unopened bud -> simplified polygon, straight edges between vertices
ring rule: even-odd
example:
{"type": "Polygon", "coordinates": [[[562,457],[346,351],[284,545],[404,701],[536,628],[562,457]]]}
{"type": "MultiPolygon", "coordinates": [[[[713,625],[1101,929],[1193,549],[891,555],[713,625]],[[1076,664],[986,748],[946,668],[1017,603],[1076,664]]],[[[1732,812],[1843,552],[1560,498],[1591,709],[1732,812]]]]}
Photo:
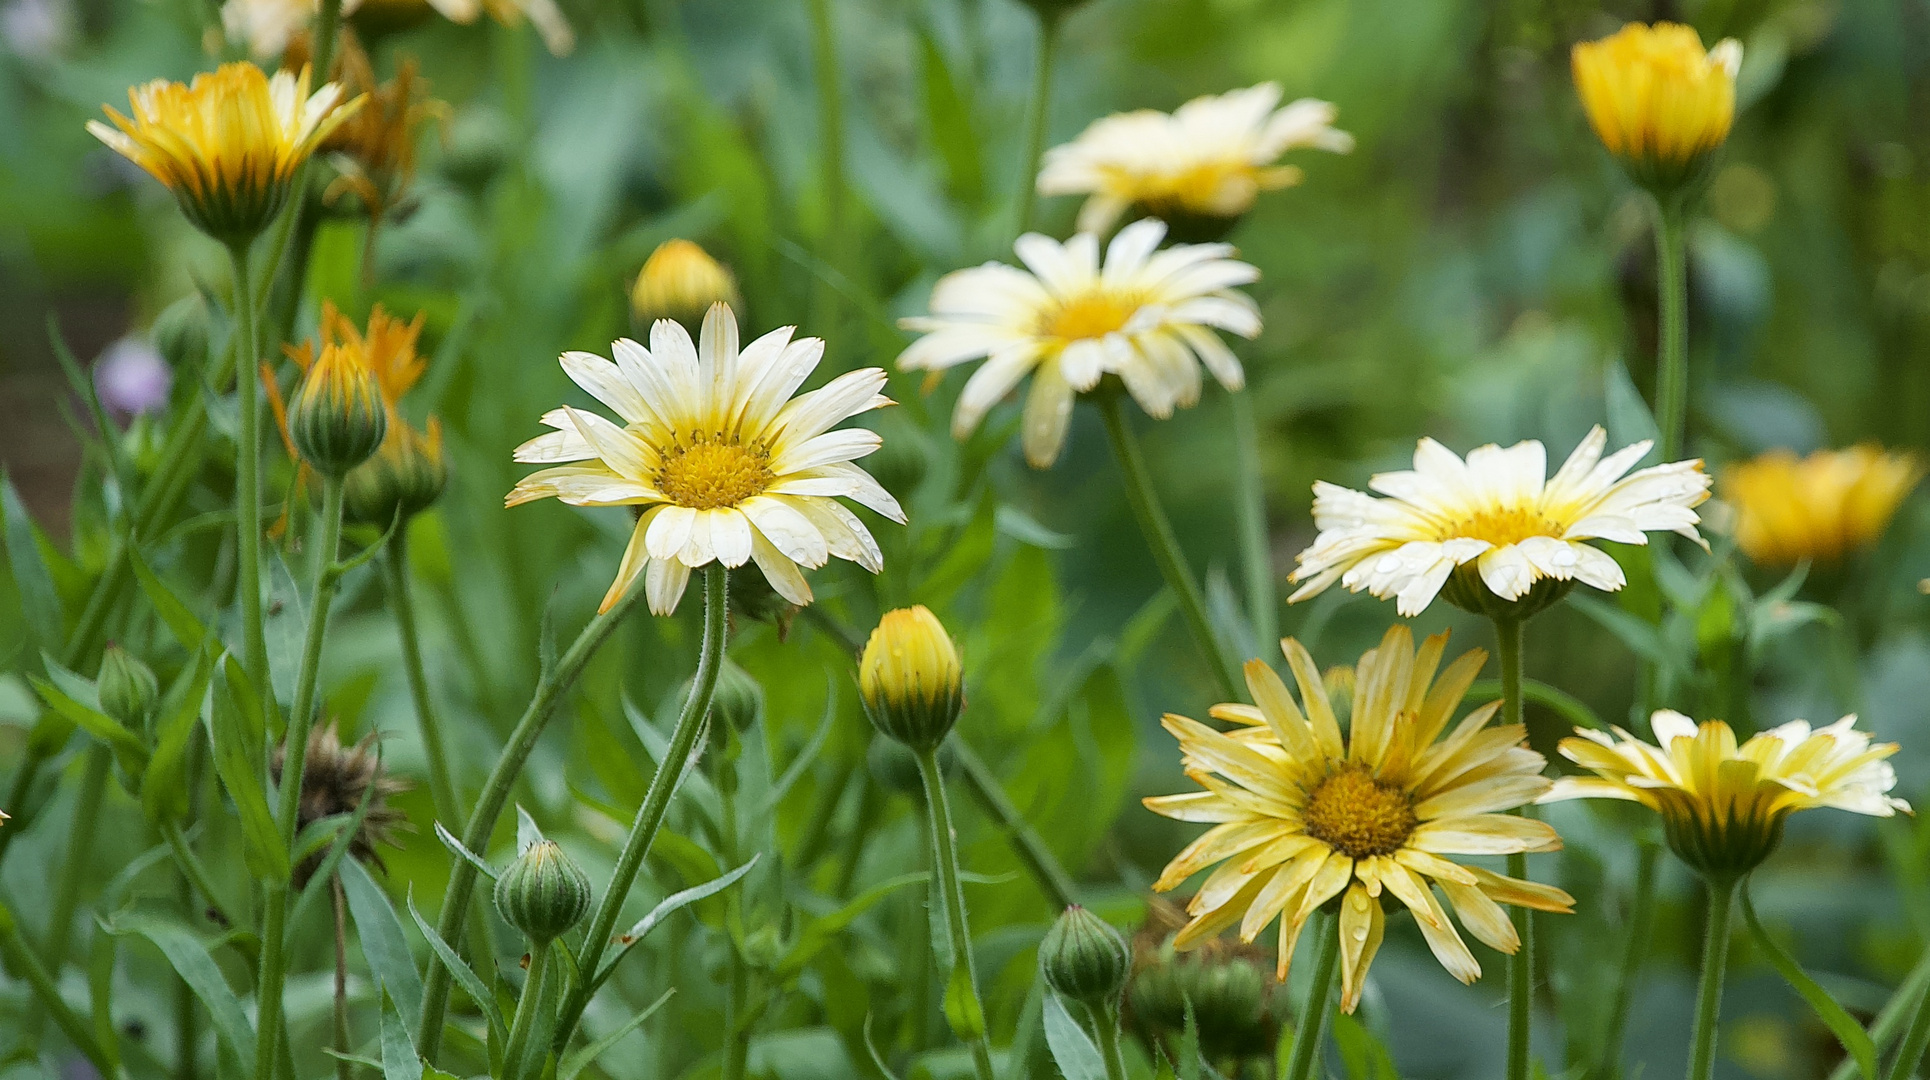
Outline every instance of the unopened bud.
{"type": "Polygon", "coordinates": [[[926,608],[920,605],[888,612],[871,635],[861,657],[859,675],[861,695],[871,721],[879,731],[915,751],[935,750],[945,740],[963,708],[962,671],[956,647],[940,621],[926,608]]]}
{"type": "Polygon", "coordinates": [[[1131,954],[1126,942],[1116,929],[1082,906],[1072,905],[1065,910],[1045,935],[1039,950],[1041,968],[1048,985],[1064,997],[1089,1006],[1103,1006],[1115,1003],[1124,989],[1131,965],[1131,954]]]}
{"type": "Polygon", "coordinates": [[[699,327],[711,305],[721,302],[741,312],[743,305],[732,273],[694,242],[673,238],[657,247],[642,267],[631,293],[632,313],[639,326],[647,326],[658,319],[669,318],[691,328],[699,327]]]}
{"type": "Polygon", "coordinates": [[[328,345],[305,374],[290,404],[288,421],[291,439],[306,463],[327,477],[340,479],[371,456],[383,442],[387,429],[387,415],[377,379],[362,350],[349,345],[328,345]]]}
{"type": "Polygon", "coordinates": [[[494,893],[496,905],[504,920],[527,936],[533,944],[547,943],[575,926],[587,913],[592,898],[588,877],[553,841],[543,840],[529,846],[498,878],[494,893]]]}
{"type": "Polygon", "coordinates": [[[345,508],[352,521],[386,527],[399,513],[404,521],[426,509],[439,498],[447,482],[447,467],[443,456],[439,423],[431,418],[426,435],[404,421],[393,424],[376,454],[348,473],[345,485],[345,508]]]}
{"type": "Polygon", "coordinates": [[[115,644],[109,644],[103,652],[97,683],[98,697],[102,712],[134,731],[143,730],[159,696],[158,680],[150,668],[138,658],[115,644]]]}

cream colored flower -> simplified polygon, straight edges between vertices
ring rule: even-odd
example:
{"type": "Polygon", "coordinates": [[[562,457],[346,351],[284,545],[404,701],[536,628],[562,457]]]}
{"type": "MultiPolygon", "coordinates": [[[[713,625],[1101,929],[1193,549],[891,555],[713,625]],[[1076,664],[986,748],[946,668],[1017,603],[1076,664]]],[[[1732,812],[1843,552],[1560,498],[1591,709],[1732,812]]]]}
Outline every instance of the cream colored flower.
{"type": "Polygon", "coordinates": [[[1094,390],[1104,375],[1115,374],[1148,414],[1161,419],[1198,402],[1202,363],[1227,390],[1240,390],[1245,378],[1238,360],[1214,332],[1216,328],[1251,338],[1262,328],[1254,302],[1233,288],[1257,280],[1258,270],[1232,258],[1233,248],[1223,244],[1177,245],[1158,251],[1166,226],[1146,219],[1123,228],[1108,245],[1102,266],[1098,237],[1082,232],[1063,244],[1034,232],[1020,237],[1015,249],[1026,270],[994,262],[948,274],[934,286],[929,315],[901,320],[902,328],[925,333],[898,357],[900,368],[940,371],[974,359],[987,359],[966,383],[954,411],[952,429],[958,438],[969,436],[989,409],[1030,374],[1032,384],[1025,410],[1022,441],[1028,461],[1036,468],[1050,467],[1061,451],[1076,394],[1094,390]]]}
{"type": "Polygon", "coordinates": [[[1520,941],[1501,903],[1568,913],[1574,900],[1560,889],[1462,865],[1444,857],[1558,851],[1560,837],[1546,822],[1504,814],[1548,792],[1544,758],[1526,747],[1523,726],[1490,727],[1499,701],[1475,709],[1449,731],[1450,721],[1487,656],[1477,648],[1460,656],[1435,678],[1449,635],[1430,636],[1416,652],[1409,629],[1396,624],[1355,668],[1349,727],[1344,738],[1327,687],[1307,650],[1292,638],[1281,642],[1301,697],[1297,705],[1279,676],[1259,659],[1244,669],[1256,705],[1224,704],[1212,708],[1214,718],[1242,726],[1225,734],[1183,716],[1166,715],[1163,726],[1179,739],[1186,773],[1206,791],[1145,799],[1145,806],[1167,817],[1215,825],[1174,858],[1153,888],[1165,891],[1217,863],[1186,908],[1192,919],[1174,938],[1175,948],[1195,947],[1234,925],[1247,943],[1279,917],[1278,978],[1285,980],[1295,943],[1309,916],[1329,901],[1341,896],[1339,926],[1343,979],[1342,1010],[1352,1013],[1384,931],[1383,895],[1390,895],[1411,911],[1436,958],[1459,980],[1472,983],[1481,970],[1433,889],[1439,888],[1470,934],[1503,953],[1515,953],[1520,941]]]}
{"type": "Polygon", "coordinates": [[[1528,440],[1505,449],[1493,444],[1474,449],[1465,461],[1429,437],[1419,441],[1412,469],[1375,475],[1368,485],[1384,499],[1324,482],[1315,483],[1314,517],[1320,532],[1289,579],[1303,583],[1289,601],[1311,598],[1337,582],[1351,591],[1396,598],[1399,614],[1410,617],[1424,610],[1461,567],[1472,564],[1479,580],[1466,582],[1506,601],[1519,600],[1540,581],[1579,581],[1605,591],[1619,590],[1626,581],[1616,561],[1585,541],[1600,539],[1646,545],[1648,531],[1669,530],[1701,542],[1694,507],[1706,500],[1710,481],[1699,460],[1662,464],[1624,476],[1651,448],[1645,440],[1603,459],[1606,433],[1596,426],[1552,478],[1546,476],[1546,452],[1540,441],[1528,440]]]}
{"type": "Polygon", "coordinates": [[[1037,184],[1041,195],[1088,194],[1077,221],[1081,231],[1103,233],[1128,209],[1136,206],[1153,217],[1235,218],[1249,210],[1260,192],[1290,186],[1302,179],[1300,168],[1275,164],[1287,151],[1305,147],[1345,154],[1353,149],[1354,137],[1331,126],[1338,112],[1330,102],[1302,98],[1276,110],[1283,92],[1277,83],[1270,83],[1191,100],[1170,114],[1148,109],[1113,115],[1095,121],[1073,142],[1048,150],[1037,184]]]}
{"type": "Polygon", "coordinates": [[[807,605],[813,596],[801,570],[820,567],[835,555],[877,572],[883,567],[880,549],[860,520],[835,499],[850,499],[900,523],[905,520],[897,501],[852,461],[878,449],[880,437],[868,429],[832,429],[848,417],[893,403],[882,395],[886,373],[873,367],[844,374],[816,391],[791,397],[823,358],[822,339],[792,340],[793,328],[781,328],[740,349],[737,322],[727,305],[716,304],[705,318],[698,343],[671,319],[654,323],[649,349],[627,338],[613,343],[615,362],[590,353],[566,352],[560,362],[572,380],[622,417],[623,425],[568,406],[547,413],[542,421],[556,430],[517,447],[516,461],[561,464],[526,476],[505,499],[510,506],[550,496],[576,506],[645,506],[602,608],[607,611],[642,575],[652,612],[669,615],[676,607],[692,570],[718,560],[730,568],[754,560],[776,591],[792,604],[807,605]]]}

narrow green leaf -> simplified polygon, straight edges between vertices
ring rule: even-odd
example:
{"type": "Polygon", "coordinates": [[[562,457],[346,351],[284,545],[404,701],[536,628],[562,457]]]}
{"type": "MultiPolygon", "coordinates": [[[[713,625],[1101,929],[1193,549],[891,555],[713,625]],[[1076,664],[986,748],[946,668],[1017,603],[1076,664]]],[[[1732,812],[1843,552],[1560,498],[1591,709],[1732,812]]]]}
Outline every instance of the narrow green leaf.
{"type": "Polygon", "coordinates": [[[521,804],[517,804],[517,844],[516,849],[519,856],[530,847],[546,839],[540,827],[529,813],[525,810],[521,804]]]}
{"type": "Polygon", "coordinates": [[[206,627],[179,598],[148,566],[140,554],[136,543],[128,543],[127,556],[132,570],[149,602],[177,640],[191,653],[198,651],[207,636],[206,627]]]}
{"type": "Polygon", "coordinates": [[[874,1066],[885,1080],[899,1080],[898,1076],[891,1069],[878,1048],[872,1035],[872,1026],[874,1014],[867,1012],[862,1028],[862,1040],[874,1066]]]}
{"type": "Polygon", "coordinates": [[[761,856],[761,852],[739,867],[699,885],[683,890],[665,898],[621,936],[617,952],[605,962],[587,990],[592,994],[607,980],[630,950],[673,913],[684,907],[720,892],[746,875],[756,864],[761,856]]]}
{"type": "Polygon", "coordinates": [[[633,1016],[618,1028],[587,1046],[573,1053],[561,1063],[556,1072],[557,1080],[572,1080],[588,1066],[639,1027],[661,1008],[677,992],[673,988],[666,991],[648,1007],[633,1016]]]}
{"type": "Polygon", "coordinates": [[[29,672],[27,679],[44,702],[59,715],[79,726],[111,749],[122,769],[130,776],[138,777],[146,765],[148,753],[140,738],[116,720],[68,695],[51,681],[29,672]]]}
{"type": "Polygon", "coordinates": [[[144,815],[152,824],[184,821],[189,811],[188,786],[186,780],[187,764],[198,720],[205,709],[208,688],[216,663],[212,648],[199,649],[194,669],[181,675],[181,691],[171,695],[174,705],[156,725],[154,750],[141,781],[140,796],[144,815]]]}
{"type": "Polygon", "coordinates": [[[951,1029],[960,1039],[971,1042],[983,1039],[986,1032],[986,1021],[971,976],[970,969],[962,962],[953,965],[943,999],[943,1010],[951,1029]]]}
{"type": "Polygon", "coordinates": [[[371,972],[406,1015],[414,1017],[420,1012],[423,987],[401,924],[386,894],[357,860],[350,858],[339,863],[337,872],[371,972]]]}
{"type": "MultiPolygon", "coordinates": [[[[244,838],[244,856],[252,876],[266,880],[287,881],[292,870],[288,854],[269,808],[263,784],[262,768],[253,751],[261,742],[249,740],[244,710],[236,704],[237,697],[250,697],[231,681],[216,690],[209,713],[208,727],[217,772],[235,808],[244,838]]],[[[237,667],[231,657],[227,666],[230,681],[237,667]]]]}
{"type": "Polygon", "coordinates": [[[1048,992],[1044,1005],[1044,1023],[1049,1049],[1065,1080],[1105,1080],[1106,1074],[1103,1060],[1087,1032],[1070,1014],[1056,992],[1048,992]]]}
{"type": "MultiPolygon", "coordinates": [[[[383,988],[380,1036],[382,1073],[384,1080],[423,1080],[424,1064],[418,1055],[409,1035],[407,1026],[398,1010],[398,1004],[385,984],[383,988]]],[[[351,861],[348,865],[358,865],[351,861]]]]}
{"type": "Polygon", "coordinates": [[[200,939],[184,927],[158,916],[137,912],[118,916],[110,926],[110,932],[119,935],[133,933],[145,938],[158,948],[207,1010],[219,1037],[241,1061],[252,1062],[255,1058],[255,1032],[238,999],[200,939]]]}
{"type": "Polygon", "coordinates": [[[929,30],[921,25],[919,35],[923,63],[924,105],[933,144],[945,166],[949,190],[955,199],[969,206],[977,206],[984,198],[984,172],[979,138],[973,129],[971,113],[943,52],[929,30]]]}
{"type": "Polygon", "coordinates": [[[1746,880],[1738,891],[1742,914],[1755,942],[1783,978],[1804,1000],[1831,1031],[1854,1060],[1864,1080],[1877,1080],[1876,1048],[1863,1027],[1820,986],[1803,971],[1798,963],[1768,934],[1755,913],[1746,880]]]}
{"type": "Polygon", "coordinates": [[[507,1039],[507,1029],[495,998],[484,985],[479,977],[413,905],[412,894],[404,900],[412,918],[443,965],[450,971],[454,981],[471,997],[484,1014],[493,1037],[500,1041],[507,1039]]]}
{"type": "Polygon", "coordinates": [[[914,872],[897,876],[875,885],[833,913],[809,921],[799,933],[790,950],[777,966],[776,977],[784,981],[796,977],[809,961],[853,921],[891,893],[907,885],[925,882],[930,876],[924,872],[914,872]]]}
{"type": "Polygon", "coordinates": [[[451,853],[469,863],[488,880],[493,881],[497,878],[498,872],[476,853],[472,852],[456,837],[447,830],[441,823],[437,822],[434,826],[437,837],[451,853]]]}
{"type": "Polygon", "coordinates": [[[62,605],[51,575],[41,553],[35,527],[10,477],[0,469],[0,524],[3,528],[5,549],[23,611],[35,639],[42,647],[53,647],[64,641],[62,605]]]}

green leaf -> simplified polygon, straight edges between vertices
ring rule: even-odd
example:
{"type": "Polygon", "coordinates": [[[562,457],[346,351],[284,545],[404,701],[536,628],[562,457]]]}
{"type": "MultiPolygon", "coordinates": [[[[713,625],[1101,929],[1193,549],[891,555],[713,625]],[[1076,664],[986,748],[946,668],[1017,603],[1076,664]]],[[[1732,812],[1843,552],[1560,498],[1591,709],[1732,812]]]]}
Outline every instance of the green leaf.
{"type": "Polygon", "coordinates": [[[1876,1047],[1863,1027],[1820,986],[1803,971],[1798,963],[1768,934],[1755,913],[1746,878],[1737,892],[1745,922],[1754,940],[1771,964],[1832,1032],[1854,1060],[1864,1080],[1877,1080],[1876,1047]]]}
{"type": "Polygon", "coordinates": [[[471,851],[438,821],[434,827],[437,837],[450,852],[467,862],[488,880],[493,882],[498,876],[498,872],[487,863],[482,857],[471,851]]]}
{"type": "Polygon", "coordinates": [[[521,805],[517,803],[517,840],[516,851],[519,856],[530,847],[546,839],[540,827],[533,818],[521,805]]]}
{"type": "Polygon", "coordinates": [[[1105,1066],[1099,1052],[1084,1028],[1070,1014],[1056,992],[1048,992],[1044,1004],[1044,1026],[1051,1055],[1066,1080],[1106,1080],[1105,1066]]]}
{"type": "Polygon", "coordinates": [[[972,1042],[984,1039],[986,1032],[986,1021],[972,978],[971,970],[965,963],[955,963],[948,978],[943,1001],[943,1010],[950,1028],[961,1040],[972,1042]]]}
{"type": "Polygon", "coordinates": [[[206,704],[207,692],[216,664],[216,657],[211,647],[198,650],[194,668],[181,676],[181,693],[169,695],[176,703],[156,725],[155,748],[141,779],[140,794],[144,816],[151,824],[185,821],[190,809],[186,776],[188,760],[198,720],[206,704]]]}
{"type": "Polygon", "coordinates": [[[250,740],[244,709],[236,704],[237,697],[253,698],[231,681],[238,669],[231,656],[226,666],[227,681],[214,692],[208,725],[216,770],[235,808],[244,838],[244,856],[252,876],[263,880],[288,881],[291,870],[289,855],[270,811],[264,787],[262,766],[255,755],[260,739],[250,740]]]}
{"type": "Polygon", "coordinates": [[[357,860],[350,858],[339,863],[337,872],[367,960],[374,977],[383,984],[396,1005],[411,1017],[419,1015],[423,993],[422,982],[409,950],[402,926],[386,894],[357,860]]]}
{"type": "Polygon", "coordinates": [[[1401,1080],[1387,1047],[1354,1016],[1336,1012],[1333,1017],[1333,1036],[1350,1080],[1401,1080]]]}
{"type": "Polygon", "coordinates": [[[70,696],[51,681],[29,672],[27,679],[45,703],[59,715],[79,726],[112,749],[117,761],[125,773],[131,777],[139,777],[146,764],[148,753],[140,738],[116,720],[70,696]]]}
{"type": "Polygon", "coordinates": [[[267,743],[267,727],[262,711],[260,693],[238,658],[230,654],[223,661],[222,672],[227,690],[226,695],[237,710],[242,732],[251,756],[255,761],[258,769],[265,767],[265,761],[257,751],[267,743]]]}
{"type": "Polygon", "coordinates": [[[1661,634],[1655,627],[1619,607],[1588,596],[1570,596],[1570,602],[1574,607],[1611,634],[1642,658],[1664,665],[1669,663],[1668,651],[1661,634]]]}
{"type": "MultiPolygon", "coordinates": [[[[388,991],[389,987],[383,984],[380,1038],[382,1072],[384,1080],[422,1080],[425,1067],[412,1043],[407,1026],[398,1010],[398,1004],[388,991]]],[[[358,865],[351,861],[348,866],[358,865]]]]}
{"type": "Polygon", "coordinates": [[[178,597],[153,573],[139,553],[138,546],[130,542],[127,546],[127,558],[144,594],[175,638],[191,653],[198,651],[207,636],[206,627],[178,597]]]}
{"type": "Polygon", "coordinates": [[[405,899],[409,913],[433,951],[452,976],[454,982],[468,994],[483,1013],[493,1036],[499,1041],[506,1041],[508,1032],[495,998],[470,967],[419,912],[413,903],[412,894],[405,899]]]}
{"type": "Polygon", "coordinates": [[[240,1061],[250,1063],[255,1060],[255,1032],[238,999],[200,939],[179,924],[155,915],[136,912],[118,916],[108,927],[109,932],[118,935],[135,934],[145,938],[158,948],[207,1010],[219,1037],[240,1061]]]}
{"type": "Polygon", "coordinates": [[[586,996],[593,993],[608,979],[622,959],[655,928],[671,915],[684,907],[720,892],[746,875],[757,863],[761,857],[761,852],[739,867],[699,885],[680,891],[665,898],[620,937],[618,951],[604,963],[588,988],[586,996]]]}
{"type": "Polygon", "coordinates": [[[572,1080],[588,1066],[639,1027],[663,1006],[677,992],[673,988],[666,991],[653,1003],[610,1033],[572,1054],[561,1063],[556,1072],[556,1080],[572,1080]]]}
{"type": "Polygon", "coordinates": [[[973,129],[971,113],[942,51],[928,28],[920,26],[918,32],[923,62],[924,106],[932,140],[945,169],[950,194],[959,202],[974,206],[983,201],[985,190],[981,141],[973,129]]]}
{"type": "Polygon", "coordinates": [[[776,969],[776,978],[786,981],[801,973],[806,964],[853,921],[891,893],[907,885],[925,882],[930,876],[924,872],[914,872],[893,877],[870,888],[833,913],[809,921],[799,932],[797,938],[776,969]]]}
{"type": "Polygon", "coordinates": [[[35,639],[42,647],[55,647],[64,641],[64,618],[58,593],[41,552],[37,531],[10,477],[0,469],[0,526],[4,526],[4,545],[23,611],[35,639]]]}

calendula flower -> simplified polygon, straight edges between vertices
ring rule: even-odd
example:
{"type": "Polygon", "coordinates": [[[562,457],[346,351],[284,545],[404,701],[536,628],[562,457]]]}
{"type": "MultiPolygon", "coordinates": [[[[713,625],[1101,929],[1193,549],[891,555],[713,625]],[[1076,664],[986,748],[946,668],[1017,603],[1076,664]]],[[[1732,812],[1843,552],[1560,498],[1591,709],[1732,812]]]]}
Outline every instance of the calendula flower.
{"type": "Polygon", "coordinates": [[[322,150],[331,154],[340,174],[323,195],[331,203],[343,191],[353,192],[376,222],[401,200],[415,173],[415,147],[420,127],[432,118],[448,116],[447,104],[427,97],[427,83],[419,76],[419,67],[414,57],[403,58],[393,79],[377,85],[367,54],[360,48],[346,46],[341,51],[343,83],[366,93],[368,104],[341,126],[323,143],[322,150]]]}
{"type": "Polygon", "coordinates": [[[1116,114],[1095,121],[1072,142],[1048,150],[1036,185],[1041,195],[1088,195],[1077,220],[1080,231],[1102,233],[1130,209],[1171,222],[1205,220],[1229,223],[1249,210],[1261,192],[1295,185],[1303,177],[1300,168],[1276,164],[1285,152],[1305,147],[1343,154],[1354,149],[1353,136],[1332,126],[1338,111],[1328,102],[1305,98],[1277,108],[1283,91],[1270,81],[1250,88],[1195,98],[1169,114],[1148,109],[1116,114]]]}
{"type": "Polygon", "coordinates": [[[132,118],[104,106],[113,126],[89,120],[88,131],[152,175],[174,193],[194,225],[226,244],[242,243],[259,233],[284,202],[296,170],[330,134],[362,105],[361,97],[344,103],[341,87],[331,82],[309,94],[310,72],[305,66],[298,75],[283,71],[269,77],[251,62],[223,64],[216,72],[197,74],[189,85],[159,79],[129,90],[132,118]]]}
{"type": "Polygon", "coordinates": [[[823,566],[833,554],[878,573],[883,556],[863,523],[835,499],[844,496],[897,522],[906,520],[896,500],[852,462],[878,448],[881,438],[869,429],[832,429],[849,417],[893,403],[881,394],[887,375],[877,367],[851,372],[793,400],[791,396],[821,361],[824,342],[813,337],[792,342],[793,327],[780,328],[740,349],[736,317],[720,303],[707,314],[698,343],[671,319],[654,323],[649,349],[627,338],[613,343],[615,362],[590,353],[566,352],[560,362],[572,380],[622,417],[623,425],[566,405],[541,418],[555,430],[517,447],[516,461],[561,464],[526,476],[505,499],[509,506],[551,496],[575,506],[645,506],[602,608],[607,611],[641,575],[653,613],[670,614],[680,600],[691,570],[718,561],[731,568],[753,560],[779,594],[795,605],[809,604],[812,592],[801,570],[823,566]]]}
{"type": "Polygon", "coordinates": [[[941,746],[963,707],[962,668],[956,647],[940,620],[923,604],[887,612],[869,638],[860,656],[859,685],[868,716],[882,733],[917,750],[931,750],[941,746]]]}
{"type": "Polygon", "coordinates": [[[1456,605],[1486,614],[1487,596],[1515,604],[1546,583],[1530,605],[1555,597],[1569,582],[1579,581],[1605,591],[1619,590],[1626,581],[1616,561],[1586,541],[1599,539],[1645,545],[1648,531],[1668,530],[1701,542],[1694,508],[1707,499],[1710,480],[1698,459],[1659,465],[1624,476],[1652,445],[1644,440],[1603,459],[1606,433],[1596,426],[1552,478],[1546,476],[1546,451],[1539,441],[1527,440],[1506,449],[1491,444],[1471,451],[1465,461],[1429,437],[1419,441],[1412,469],[1375,475],[1368,486],[1386,499],[1323,482],[1315,483],[1314,517],[1320,532],[1289,579],[1302,583],[1289,601],[1311,598],[1337,582],[1352,591],[1395,598],[1401,616],[1420,614],[1446,585],[1456,605]]]}
{"type": "Polygon", "coordinates": [[[1882,818],[1911,810],[1907,801],[1888,795],[1897,779],[1887,759],[1897,751],[1897,744],[1872,744],[1869,734],[1854,729],[1854,715],[1814,731],[1800,719],[1756,735],[1739,745],[1733,729],[1719,719],[1700,724],[1677,712],[1662,709],[1650,718],[1658,744],[1652,745],[1617,727],[1609,734],[1582,728],[1559,744],[1560,754],[1596,775],[1560,778],[1541,802],[1580,798],[1608,798],[1639,802],[1661,815],[1668,842],[1683,861],[1705,875],[1733,878],[1757,867],[1778,846],[1787,817],[1798,810],[1827,806],[1882,818]]]}
{"type": "Polygon", "coordinates": [[[742,307],[735,278],[730,271],[696,243],[683,239],[671,239],[659,245],[644,263],[631,291],[632,315],[639,325],[646,325],[660,318],[668,318],[690,326],[698,325],[712,304],[722,302],[736,310],[742,307]]]}
{"type": "Polygon", "coordinates": [[[1242,727],[1225,734],[1188,718],[1167,714],[1162,723],[1179,741],[1187,774],[1206,791],[1145,799],[1145,805],[1166,817],[1215,824],[1168,864],[1154,888],[1163,892],[1217,863],[1186,909],[1192,919],[1173,940],[1183,950],[1237,925],[1240,938],[1249,942],[1277,918],[1281,920],[1276,977],[1285,980],[1296,940],[1310,915],[1329,901],[1341,897],[1339,924],[1343,978],[1342,1010],[1352,1013],[1384,931],[1383,895],[1390,894],[1413,914],[1436,958],[1460,981],[1472,982],[1481,971],[1433,889],[1438,886],[1469,933],[1502,953],[1514,953],[1520,942],[1500,903],[1566,913],[1574,901],[1562,890],[1458,864],[1445,856],[1555,851],[1562,845],[1552,826],[1503,812],[1532,802],[1549,790],[1542,756],[1526,748],[1523,726],[1489,726],[1500,702],[1478,707],[1448,731],[1453,715],[1486,656],[1470,649],[1436,677],[1448,634],[1429,637],[1416,652],[1409,629],[1397,624],[1357,664],[1348,733],[1343,737],[1327,687],[1306,650],[1292,638],[1281,643],[1299,689],[1298,705],[1273,669],[1254,659],[1244,669],[1256,705],[1218,704],[1211,715],[1242,727]]]}
{"type": "Polygon", "coordinates": [[[1734,117],[1736,76],[1742,60],[1742,47],[1735,39],[1726,39],[1705,52],[1697,32],[1691,27],[1673,23],[1629,24],[1605,39],[1575,44],[1570,56],[1575,84],[1592,127],[1606,148],[1622,162],[1637,181],[1663,194],[1698,176],[1713,152],[1727,139],[1734,117]]]}
{"type": "Polygon", "coordinates": [[[1149,415],[1163,419],[1199,400],[1202,363],[1227,390],[1240,390],[1245,380],[1238,360],[1214,332],[1215,328],[1252,338],[1262,327],[1254,302],[1233,288],[1257,280],[1258,270],[1232,258],[1233,248],[1223,244],[1177,245],[1158,251],[1166,225],[1150,218],[1125,227],[1110,241],[1101,266],[1097,236],[1082,232],[1063,244],[1033,232],[1019,238],[1015,249],[1026,270],[994,262],[948,274],[934,286],[929,316],[903,319],[900,327],[926,334],[899,355],[900,368],[940,371],[980,357],[987,360],[966,383],[953,413],[953,435],[968,437],[988,410],[1030,374],[1032,383],[1025,409],[1022,440],[1027,460],[1036,468],[1048,468],[1061,452],[1076,394],[1093,390],[1105,375],[1115,375],[1149,415]]]}
{"type": "Polygon", "coordinates": [[[1887,452],[1868,444],[1837,451],[1821,450],[1799,459],[1788,450],[1774,450],[1723,470],[1720,495],[1735,511],[1733,531],[1738,545],[1752,561],[1765,566],[1786,566],[1807,560],[1831,563],[1877,542],[1901,503],[1923,476],[1923,463],[1913,454],[1887,452]]]}

